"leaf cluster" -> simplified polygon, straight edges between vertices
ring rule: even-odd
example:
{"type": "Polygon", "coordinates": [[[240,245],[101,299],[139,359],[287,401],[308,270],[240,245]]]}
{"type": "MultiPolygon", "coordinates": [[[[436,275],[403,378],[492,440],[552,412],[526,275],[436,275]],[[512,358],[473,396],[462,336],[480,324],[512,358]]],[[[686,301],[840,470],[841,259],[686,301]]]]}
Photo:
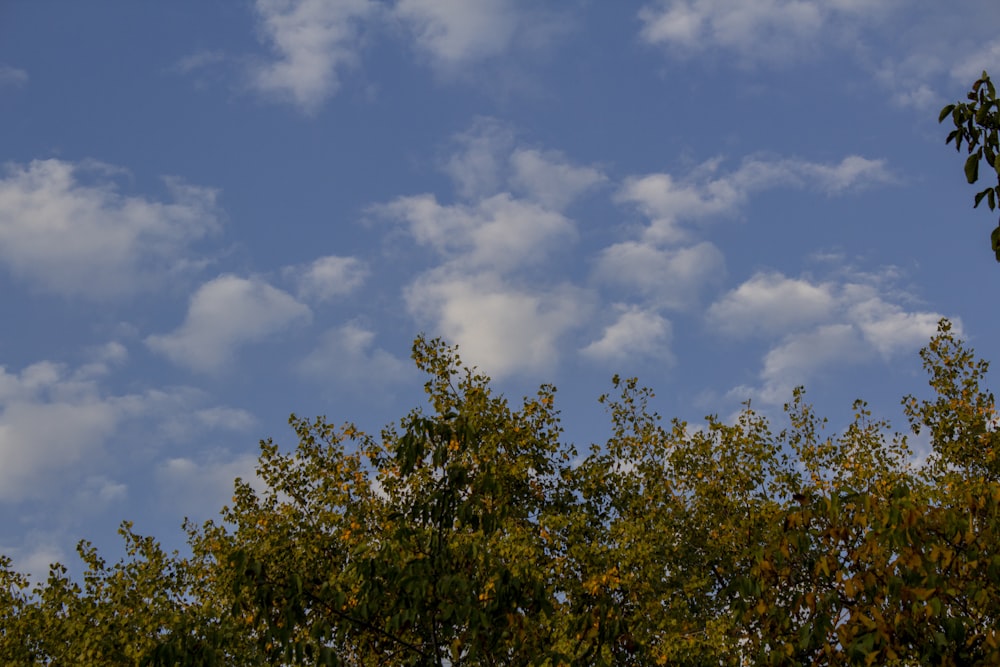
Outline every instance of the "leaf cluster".
{"type": "MultiPolygon", "coordinates": [[[[956,150],[960,152],[965,144],[968,155],[964,164],[964,173],[969,184],[975,184],[979,179],[981,162],[985,160],[987,169],[998,177],[998,184],[983,189],[974,196],[974,209],[985,199],[991,211],[996,209],[1000,195],[1000,133],[1000,103],[997,99],[995,86],[985,70],[979,79],[975,82],[966,97],[968,101],[947,105],[940,111],[939,122],[951,117],[955,128],[946,136],[946,144],[954,143],[956,150]]],[[[1000,263],[1000,225],[991,233],[991,245],[1000,263]]]]}

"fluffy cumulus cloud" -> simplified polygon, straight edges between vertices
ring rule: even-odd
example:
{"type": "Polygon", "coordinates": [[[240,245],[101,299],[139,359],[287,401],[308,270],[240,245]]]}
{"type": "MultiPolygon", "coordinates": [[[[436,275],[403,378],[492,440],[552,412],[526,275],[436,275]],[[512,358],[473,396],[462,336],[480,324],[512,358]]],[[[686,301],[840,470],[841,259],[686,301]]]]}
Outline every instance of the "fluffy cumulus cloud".
{"type": "Polygon", "coordinates": [[[375,346],[376,333],[358,322],[350,322],[325,332],[318,346],[298,364],[298,371],[303,375],[330,383],[350,383],[353,387],[358,380],[370,385],[392,383],[404,377],[409,368],[408,364],[381,348],[375,346]]]}
{"type": "Polygon", "coordinates": [[[494,375],[549,368],[561,355],[564,337],[587,320],[593,297],[584,290],[552,279],[545,267],[553,255],[577,240],[576,225],[563,211],[573,200],[606,179],[597,168],[575,165],[560,153],[517,145],[513,131],[492,119],[480,119],[453,140],[454,152],[442,163],[446,172],[453,176],[460,203],[443,204],[432,193],[405,197],[369,209],[376,216],[401,224],[418,244],[434,249],[439,263],[416,277],[404,292],[408,310],[418,322],[462,347],[462,354],[494,375]]]}
{"type": "Polygon", "coordinates": [[[73,163],[49,158],[25,164],[7,164],[0,182],[0,263],[11,273],[41,290],[62,295],[95,298],[117,297],[159,285],[165,276],[189,269],[193,265],[185,256],[193,243],[221,229],[215,190],[186,184],[174,178],[166,182],[172,201],[161,202],[142,197],[121,195],[112,178],[118,170],[99,163],[73,163]]]}
{"type": "Polygon", "coordinates": [[[772,336],[828,319],[836,306],[834,287],[831,283],[812,284],[809,280],[788,278],[778,272],[762,272],[755,275],[711,305],[707,312],[707,320],[713,328],[728,335],[742,337],[753,335],[772,336]]]}
{"type": "Polygon", "coordinates": [[[124,498],[127,492],[125,485],[107,477],[109,458],[118,436],[131,425],[141,423],[146,442],[176,435],[189,436],[193,415],[200,431],[237,428],[245,429],[252,417],[243,411],[219,406],[205,406],[207,397],[196,389],[174,388],[116,395],[105,391],[101,381],[112,368],[124,362],[125,350],[119,343],[110,343],[91,350],[88,361],[74,368],[62,363],[43,360],[14,373],[0,366],[0,483],[0,502],[13,502],[45,496],[55,484],[68,489],[76,487],[81,506],[98,507],[124,498]],[[172,432],[174,423],[187,425],[187,430],[179,434],[172,432]]]}
{"type": "Polygon", "coordinates": [[[536,372],[551,369],[562,354],[561,338],[588,318],[591,310],[587,296],[576,288],[566,285],[550,289],[538,288],[530,289],[518,288],[504,282],[497,275],[452,273],[445,269],[432,272],[421,277],[406,290],[407,307],[416,319],[433,322],[437,331],[449,341],[460,346],[463,356],[492,375],[501,376],[519,372],[536,372]]]}
{"type": "MultiPolygon", "coordinates": [[[[874,286],[851,284],[845,286],[843,299],[847,307],[847,317],[860,331],[865,341],[884,358],[888,358],[902,351],[914,350],[926,344],[936,331],[939,320],[944,316],[940,313],[921,311],[907,311],[902,305],[886,301],[885,296],[880,294],[874,286]]],[[[956,331],[961,332],[960,321],[956,331]]]]}
{"type": "Polygon", "coordinates": [[[767,402],[778,403],[788,399],[792,387],[805,381],[819,370],[839,364],[851,364],[866,360],[888,360],[901,354],[919,349],[933,336],[942,313],[907,310],[899,297],[876,275],[855,274],[838,281],[814,282],[806,278],[790,278],[774,271],[757,274],[723,296],[708,309],[706,319],[710,327],[728,336],[743,338],[754,337],[777,338],[764,357],[760,376],[762,383],[758,389],[741,387],[734,390],[742,396],[754,393],[767,402]]]}
{"type": "Polygon", "coordinates": [[[146,343],[149,348],[168,357],[174,363],[202,372],[216,372],[229,364],[240,347],[265,340],[295,326],[310,322],[311,310],[289,294],[260,280],[223,275],[201,286],[192,297],[184,323],[174,332],[146,337],[146,343]]]}
{"type": "Polygon", "coordinates": [[[462,0],[398,0],[392,14],[404,24],[411,33],[418,50],[427,55],[436,67],[451,71],[459,66],[497,56],[506,52],[512,43],[520,24],[520,15],[512,0],[480,0],[473,2],[462,0]]]}
{"type": "Polygon", "coordinates": [[[0,370],[0,461],[0,500],[15,500],[44,493],[44,482],[49,476],[85,463],[114,431],[121,417],[120,405],[101,396],[93,382],[89,379],[72,377],[64,366],[50,362],[40,362],[25,368],[19,375],[0,370]]]}
{"type": "Polygon", "coordinates": [[[614,309],[619,312],[616,321],[606,327],[602,336],[585,347],[580,351],[584,356],[599,361],[619,363],[636,358],[651,358],[671,361],[672,357],[669,347],[672,331],[671,322],[654,311],[646,310],[634,305],[629,306],[617,304],[614,309]]]}
{"type": "Polygon", "coordinates": [[[263,93],[293,104],[306,113],[315,113],[329,97],[336,93],[340,85],[339,74],[341,69],[357,64],[361,23],[377,10],[376,3],[369,0],[257,0],[256,9],[262,36],[278,57],[260,65],[253,71],[253,85],[263,93]]]}
{"type": "Polygon", "coordinates": [[[363,284],[369,273],[367,265],[363,260],[353,257],[331,255],[318,258],[309,264],[287,267],[283,272],[296,283],[298,298],[312,301],[328,301],[349,294],[357,289],[363,284]]]}
{"type": "Polygon", "coordinates": [[[722,254],[716,246],[708,241],[689,246],[669,249],[661,249],[645,242],[627,241],[609,246],[601,252],[596,267],[596,275],[607,284],[620,286],[639,292],[661,307],[684,308],[693,304],[706,286],[720,281],[725,274],[725,262],[722,254]]]}
{"type": "Polygon", "coordinates": [[[478,201],[473,205],[442,205],[430,194],[400,198],[388,204],[375,207],[371,210],[385,217],[405,223],[418,243],[431,247],[452,261],[467,267],[506,270],[519,266],[538,263],[555,247],[575,239],[575,227],[569,219],[534,202],[514,198],[507,192],[478,201]]]}
{"type": "Polygon", "coordinates": [[[685,52],[699,52],[713,48],[735,52],[743,58],[752,60],[782,58],[815,46],[819,42],[836,43],[843,33],[852,34],[858,27],[886,15],[887,8],[893,2],[860,2],[853,0],[758,0],[754,2],[742,2],[738,0],[660,0],[646,5],[639,12],[641,38],[648,43],[669,46],[685,52]]]}

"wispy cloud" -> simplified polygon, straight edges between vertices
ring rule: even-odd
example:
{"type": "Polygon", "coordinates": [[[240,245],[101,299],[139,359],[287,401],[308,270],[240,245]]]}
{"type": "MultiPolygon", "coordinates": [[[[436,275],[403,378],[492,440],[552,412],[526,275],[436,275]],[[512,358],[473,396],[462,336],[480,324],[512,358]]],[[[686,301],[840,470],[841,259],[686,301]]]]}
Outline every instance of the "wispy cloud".
{"type": "Polygon", "coordinates": [[[211,451],[199,457],[173,457],[161,462],[155,470],[155,480],[164,505],[196,521],[206,519],[216,515],[221,507],[231,499],[234,487],[234,481],[238,478],[247,483],[260,493],[267,487],[256,474],[257,455],[250,453],[235,454],[224,451],[211,451]]]}
{"type": "Polygon", "coordinates": [[[26,84],[29,80],[28,72],[22,69],[0,63],[0,86],[21,86],[26,84]]]}
{"type": "Polygon", "coordinates": [[[319,258],[307,264],[287,267],[282,272],[296,283],[298,298],[309,301],[325,302],[351,293],[360,288],[369,274],[367,263],[355,257],[330,255],[319,258]]]}
{"type": "Polygon", "coordinates": [[[894,183],[895,179],[884,160],[851,155],[844,158],[838,163],[822,163],[793,158],[774,158],[748,157],[735,169],[727,173],[721,170],[722,160],[714,159],[703,163],[681,178],[665,173],[655,173],[627,178],[616,195],[617,201],[635,206],[650,222],[644,238],[659,242],[678,242],[689,237],[682,224],[737,213],[754,193],[781,187],[813,189],[829,195],[836,195],[847,191],[894,183]]]}
{"type": "Polygon", "coordinates": [[[842,31],[851,31],[857,23],[871,22],[885,15],[890,2],[872,2],[813,0],[759,0],[755,2],[741,2],[737,0],[660,0],[646,5],[638,12],[642,26],[639,37],[651,44],[669,46],[681,52],[695,53],[715,48],[734,52],[743,59],[751,61],[767,60],[771,61],[819,48],[818,42],[836,43],[842,31]]]}
{"type": "Polygon", "coordinates": [[[300,374],[317,380],[335,377],[340,381],[349,383],[361,381],[370,386],[396,382],[407,375],[410,365],[375,344],[376,333],[359,322],[353,321],[330,329],[324,333],[317,347],[296,366],[300,374]]]}
{"type": "Polygon", "coordinates": [[[428,56],[436,67],[447,71],[505,53],[511,45],[519,28],[520,14],[514,3],[509,0],[479,0],[473,3],[462,0],[398,0],[393,10],[393,16],[404,24],[412,35],[417,49],[428,56]]]}
{"type": "Polygon", "coordinates": [[[508,191],[552,210],[562,211],[586,192],[607,181],[606,175],[597,166],[573,164],[562,152],[519,146],[516,134],[511,127],[493,118],[481,117],[476,119],[468,129],[455,135],[451,140],[452,151],[443,164],[444,171],[452,178],[457,194],[464,200],[477,200],[508,191]]]}

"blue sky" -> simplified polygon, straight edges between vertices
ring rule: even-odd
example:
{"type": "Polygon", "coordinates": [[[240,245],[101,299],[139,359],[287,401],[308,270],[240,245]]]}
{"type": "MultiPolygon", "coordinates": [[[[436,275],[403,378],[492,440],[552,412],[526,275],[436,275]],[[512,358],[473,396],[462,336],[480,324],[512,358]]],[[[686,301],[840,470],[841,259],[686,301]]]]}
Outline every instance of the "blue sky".
{"type": "Polygon", "coordinates": [[[651,0],[640,2],[477,0],[260,0],[256,2],[84,3],[11,1],[0,4],[0,121],[5,127],[0,170],[0,280],[5,308],[0,333],[0,547],[21,569],[41,573],[52,560],[72,561],[75,542],[86,537],[113,554],[121,519],[178,547],[181,518],[208,519],[229,499],[233,477],[251,478],[260,438],[293,446],[287,415],[324,416],[375,431],[422,402],[421,380],[407,357],[417,333],[444,336],[514,399],[546,381],[557,385],[568,438],[582,449],[607,437],[607,419],[596,402],[614,374],[635,375],[657,391],[656,410],[697,423],[708,412],[730,417],[744,401],[774,416],[799,383],[836,428],[850,418],[851,401],[862,397],[900,429],[898,399],[926,387],[917,352],[947,315],[983,357],[998,358],[998,315],[990,298],[1000,273],[987,243],[994,217],[977,209],[936,111],[962,95],[982,70],[1000,71],[1000,5],[990,0],[946,4],[922,0],[651,0]]]}

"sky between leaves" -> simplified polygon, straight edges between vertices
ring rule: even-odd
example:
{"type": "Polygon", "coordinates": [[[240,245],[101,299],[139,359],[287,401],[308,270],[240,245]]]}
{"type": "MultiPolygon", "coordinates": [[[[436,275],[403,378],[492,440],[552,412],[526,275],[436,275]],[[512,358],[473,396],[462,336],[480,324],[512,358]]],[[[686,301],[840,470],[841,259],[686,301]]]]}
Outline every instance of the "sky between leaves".
{"type": "Polygon", "coordinates": [[[925,386],[916,352],[932,335],[939,317],[949,316],[984,357],[999,358],[993,288],[1000,276],[987,243],[993,217],[971,209],[972,193],[936,119],[938,108],[962,96],[982,69],[1000,72],[1000,4],[990,0],[943,3],[924,0],[655,0],[625,4],[584,0],[258,0],[254,2],[88,3],[11,1],[0,4],[0,120],[4,128],[0,197],[0,283],[5,298],[0,353],[0,549],[37,574],[87,536],[109,550],[120,519],[179,545],[181,517],[209,518],[228,500],[234,476],[252,477],[259,437],[292,445],[288,413],[353,421],[373,431],[421,403],[421,380],[406,357],[417,332],[443,336],[515,398],[548,381],[558,385],[569,438],[583,449],[607,437],[606,419],[595,400],[614,374],[635,375],[657,391],[657,411],[697,422],[705,414],[733,415],[743,401],[774,415],[799,383],[838,426],[848,419],[851,400],[866,397],[880,414],[898,417],[898,398],[925,386]]]}

